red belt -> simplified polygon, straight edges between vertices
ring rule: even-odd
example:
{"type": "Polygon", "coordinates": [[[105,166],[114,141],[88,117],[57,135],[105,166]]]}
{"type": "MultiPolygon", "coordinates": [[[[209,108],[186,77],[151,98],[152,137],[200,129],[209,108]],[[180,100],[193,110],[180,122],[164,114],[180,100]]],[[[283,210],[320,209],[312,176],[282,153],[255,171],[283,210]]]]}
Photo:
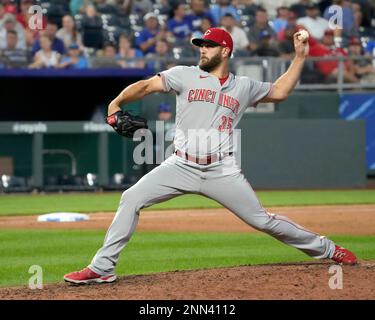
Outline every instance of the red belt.
{"type": "Polygon", "coordinates": [[[222,155],[224,154],[215,154],[205,157],[198,157],[191,155],[188,154],[188,153],[180,151],[181,150],[176,150],[175,153],[178,156],[189,161],[202,165],[208,165],[215,162],[220,160],[229,155],[229,156],[233,154],[232,152],[222,155]]]}

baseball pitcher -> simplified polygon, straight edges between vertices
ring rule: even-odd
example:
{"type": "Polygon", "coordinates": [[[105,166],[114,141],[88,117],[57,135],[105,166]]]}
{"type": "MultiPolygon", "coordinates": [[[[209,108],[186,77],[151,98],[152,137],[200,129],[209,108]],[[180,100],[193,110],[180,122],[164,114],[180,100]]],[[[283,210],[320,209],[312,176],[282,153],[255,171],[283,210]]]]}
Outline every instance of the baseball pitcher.
{"type": "Polygon", "coordinates": [[[354,265],[358,261],[352,252],[335,244],[332,240],[303,228],[285,217],[270,213],[262,206],[252,188],[237,164],[233,152],[233,132],[247,107],[254,106],[260,102],[278,102],[286,99],[298,82],[304,62],[309,50],[308,42],[297,32],[294,36],[295,56],[288,70],[273,83],[255,81],[247,77],[235,75],[229,72],[229,61],[233,48],[233,42],[229,33],[219,28],[211,28],[200,38],[192,38],[192,44],[200,47],[200,58],[198,66],[177,66],[162,72],[147,80],[141,80],[125,88],[109,105],[107,121],[120,135],[132,137],[137,129],[148,127],[145,119],[121,112],[120,105],[141,99],[146,95],[156,92],[174,92],[176,96],[176,132],[174,140],[175,152],[157,167],[143,177],[133,186],[125,191],[122,195],[116,215],[106,235],[103,246],[95,255],[90,265],[82,270],[65,275],[65,281],[78,284],[99,283],[112,282],[116,280],[115,267],[121,252],[130,239],[136,228],[141,209],[186,193],[201,194],[217,201],[249,225],[272,236],[282,242],[298,249],[310,256],[317,259],[329,258],[338,263],[354,265]]]}

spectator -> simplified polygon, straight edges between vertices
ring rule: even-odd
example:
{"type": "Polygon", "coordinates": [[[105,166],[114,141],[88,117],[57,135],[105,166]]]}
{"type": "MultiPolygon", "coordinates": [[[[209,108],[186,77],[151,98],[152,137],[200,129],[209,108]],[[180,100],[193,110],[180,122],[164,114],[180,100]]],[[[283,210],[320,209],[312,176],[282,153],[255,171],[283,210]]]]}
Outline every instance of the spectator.
{"type": "Polygon", "coordinates": [[[287,28],[297,30],[298,28],[297,21],[297,17],[294,12],[290,11],[288,16],[287,23],[286,27],[278,32],[277,37],[277,39],[279,42],[285,40],[285,31],[287,28]]]}
{"type": "Polygon", "coordinates": [[[101,13],[102,14],[108,14],[115,15],[119,14],[120,11],[118,7],[116,1],[118,0],[95,0],[95,4],[97,11],[101,13]]]}
{"type": "Polygon", "coordinates": [[[268,32],[271,36],[271,41],[273,41],[275,36],[276,36],[275,31],[270,27],[268,19],[268,15],[267,11],[263,8],[259,7],[256,12],[255,19],[255,23],[250,27],[250,31],[248,37],[250,44],[250,49],[253,51],[257,49],[259,44],[261,40],[261,37],[262,31],[268,31],[268,32]]]}
{"type": "MultiPolygon", "coordinates": [[[[331,47],[319,42],[311,36],[309,39],[310,48],[309,55],[313,57],[334,57],[347,56],[347,53],[341,48],[331,47]]],[[[337,60],[330,60],[326,61],[319,61],[315,62],[316,67],[324,76],[326,81],[329,82],[337,81],[339,64],[337,60]]],[[[348,59],[344,63],[344,81],[351,83],[358,83],[359,79],[355,75],[353,65],[348,59]]],[[[333,30],[327,29],[325,33],[330,33],[333,38],[333,30]]]]}
{"type": "Polygon", "coordinates": [[[167,28],[169,32],[171,32],[177,43],[182,43],[187,42],[191,34],[192,30],[190,29],[190,25],[189,21],[186,17],[186,13],[185,4],[177,3],[172,8],[171,12],[170,17],[167,22],[167,28]]]}
{"type": "Polygon", "coordinates": [[[116,59],[117,51],[116,44],[112,42],[109,42],[105,43],[102,53],[102,57],[106,58],[115,59],[116,59]]]}
{"type": "Polygon", "coordinates": [[[371,21],[372,17],[375,17],[374,13],[375,13],[374,8],[375,10],[375,2],[371,0],[372,4],[372,8],[369,0],[353,0],[352,3],[352,10],[353,8],[355,18],[357,21],[360,20],[360,24],[356,26],[359,27],[371,28],[372,26],[371,21]],[[360,19],[355,15],[360,15],[360,19]]]}
{"type": "Polygon", "coordinates": [[[205,5],[204,0],[191,0],[190,5],[191,13],[186,16],[186,18],[188,21],[190,25],[190,29],[194,32],[195,31],[199,31],[202,24],[203,19],[209,19],[211,27],[212,26],[214,26],[214,19],[212,15],[208,9],[206,9],[205,5]]]}
{"type": "Polygon", "coordinates": [[[288,19],[290,15],[290,12],[288,7],[282,6],[277,8],[277,18],[272,21],[272,27],[276,33],[279,33],[282,29],[283,31],[288,23],[288,19]]]}
{"type": "MultiPolygon", "coordinates": [[[[326,8],[332,5],[332,0],[321,0],[317,2],[319,9],[319,10],[321,13],[325,12],[326,8]]],[[[305,15],[306,14],[302,15],[305,16],[305,15]]]]}
{"type": "Polygon", "coordinates": [[[354,19],[354,27],[357,31],[363,24],[363,20],[364,16],[363,12],[359,3],[352,3],[352,7],[354,19]]]}
{"type": "Polygon", "coordinates": [[[59,29],[56,34],[56,37],[63,41],[64,43],[65,48],[67,48],[71,45],[74,44],[78,44],[81,48],[83,47],[82,42],[81,36],[78,32],[75,25],[75,22],[72,16],[68,15],[64,15],[62,19],[62,28],[59,29]]]}
{"type": "Polygon", "coordinates": [[[33,1],[31,0],[22,0],[18,3],[20,3],[20,8],[19,12],[16,16],[17,21],[22,25],[25,29],[28,28],[28,24],[30,17],[34,14],[28,12],[29,8],[33,5],[33,1]]]}
{"type": "Polygon", "coordinates": [[[25,34],[26,41],[26,45],[29,49],[33,44],[36,39],[39,38],[41,31],[45,29],[47,21],[46,22],[45,15],[43,15],[42,28],[40,29],[36,28],[32,29],[29,27],[29,23],[30,19],[34,14],[33,12],[29,13],[29,9],[33,4],[32,0],[21,0],[20,3],[20,11],[17,15],[16,18],[17,20],[23,27],[25,34]]]}
{"type": "Polygon", "coordinates": [[[117,59],[120,59],[119,64],[124,68],[144,68],[145,64],[143,60],[134,60],[134,58],[138,59],[143,57],[143,54],[141,50],[132,47],[132,44],[129,37],[127,35],[123,34],[119,36],[119,47],[116,56],[117,59]]]}
{"type": "Polygon", "coordinates": [[[75,15],[84,13],[85,6],[87,5],[88,1],[86,0],[70,0],[69,5],[70,12],[72,16],[76,16],[75,15]]]}
{"type": "Polygon", "coordinates": [[[311,5],[311,0],[300,0],[300,1],[296,3],[291,5],[290,8],[291,11],[294,12],[298,19],[306,16],[306,8],[311,5]]]}
{"type": "Polygon", "coordinates": [[[231,13],[235,19],[239,24],[240,20],[240,16],[237,12],[236,6],[235,8],[232,4],[231,5],[229,0],[218,0],[216,4],[212,5],[211,8],[210,12],[214,19],[214,23],[215,25],[219,25],[221,18],[227,13],[231,13]]]}
{"type": "MultiPolygon", "coordinates": [[[[202,18],[202,22],[200,28],[192,34],[192,38],[201,38],[204,34],[209,28],[213,27],[210,19],[206,18],[202,18]]],[[[192,56],[194,57],[198,57],[200,54],[200,48],[196,46],[191,45],[192,52],[192,56]]]]}
{"type": "Polygon", "coordinates": [[[0,26],[2,26],[4,21],[4,17],[6,13],[5,8],[2,2],[0,2],[0,26]]]}
{"type": "Polygon", "coordinates": [[[104,40],[103,35],[103,31],[102,20],[96,9],[94,5],[90,4],[85,8],[85,12],[82,19],[82,41],[84,46],[96,49],[102,49],[104,40]]]}
{"type": "MultiPolygon", "coordinates": [[[[214,26],[209,18],[202,18],[200,27],[195,31],[192,34],[192,38],[204,36],[202,35],[210,28],[214,26]]],[[[196,47],[195,45],[194,47],[196,47]]],[[[198,48],[199,50],[199,47],[198,48]]]]}
{"type": "Polygon", "coordinates": [[[42,34],[39,39],[40,48],[35,54],[33,63],[29,65],[29,68],[32,69],[48,68],[52,68],[56,67],[59,63],[61,57],[60,53],[54,50],[53,50],[51,38],[46,34],[42,34]]]}
{"type": "Polygon", "coordinates": [[[375,40],[371,40],[367,43],[365,51],[365,54],[373,59],[373,64],[375,67],[375,40]]]}
{"type": "Polygon", "coordinates": [[[249,48],[249,41],[246,34],[244,30],[236,25],[236,22],[232,14],[228,13],[222,17],[221,22],[221,26],[231,34],[233,40],[234,46],[234,52],[237,50],[248,50],[249,48]]]}
{"type": "Polygon", "coordinates": [[[171,4],[172,4],[176,1],[160,0],[156,0],[156,2],[158,5],[158,9],[156,9],[160,12],[158,14],[160,15],[169,16],[171,8],[171,4]]]}
{"type": "Polygon", "coordinates": [[[121,64],[118,60],[116,56],[117,54],[117,47],[115,43],[113,42],[106,42],[103,47],[103,49],[97,51],[96,53],[96,57],[92,59],[92,68],[121,68],[121,64]]]}
{"type": "MultiPolygon", "coordinates": [[[[46,27],[46,28],[43,33],[43,35],[45,35],[50,38],[50,39],[52,46],[52,50],[57,52],[61,55],[65,54],[65,47],[63,41],[56,37],[57,30],[57,26],[54,22],[50,21],[48,21],[46,27]]],[[[32,48],[32,52],[34,56],[38,50],[39,51],[41,47],[40,39],[37,39],[34,43],[32,48]]]]}
{"type": "Polygon", "coordinates": [[[328,25],[328,21],[320,16],[320,12],[317,5],[313,4],[311,4],[306,7],[306,16],[298,19],[297,21],[298,25],[300,25],[304,26],[311,36],[313,36],[315,39],[320,40],[323,38],[324,32],[329,26],[328,25]]]}
{"type": "MultiPolygon", "coordinates": [[[[173,117],[172,108],[170,104],[166,102],[163,102],[159,104],[157,111],[158,111],[157,120],[159,121],[163,121],[164,125],[165,135],[165,143],[161,144],[158,139],[154,139],[156,142],[155,146],[155,150],[156,154],[160,154],[157,156],[160,160],[168,157],[174,152],[173,141],[175,134],[176,129],[175,124],[173,121],[173,117]],[[164,150],[163,146],[164,144],[164,150]]],[[[153,136],[156,138],[156,135],[153,136]]]]}
{"type": "Polygon", "coordinates": [[[260,41],[258,48],[252,53],[256,56],[273,57],[277,57],[281,54],[280,53],[276,47],[271,43],[272,37],[268,30],[262,30],[260,36],[259,35],[260,41]]]}
{"type": "Polygon", "coordinates": [[[293,58],[295,54],[294,43],[294,35],[298,30],[297,31],[297,26],[292,24],[288,24],[283,32],[283,40],[281,40],[278,44],[278,49],[280,53],[280,56],[284,58],[291,59],[293,58]]]}
{"type": "Polygon", "coordinates": [[[16,1],[10,0],[2,0],[2,4],[4,8],[5,13],[10,13],[14,15],[17,13],[17,7],[16,3],[13,3],[16,1]]]}
{"type": "Polygon", "coordinates": [[[166,39],[167,35],[166,31],[160,29],[157,17],[154,13],[147,13],[144,17],[145,26],[136,39],[136,46],[141,49],[144,54],[155,53],[155,45],[158,40],[162,39],[166,39]]]}
{"type": "Polygon", "coordinates": [[[122,10],[127,14],[136,14],[142,17],[149,12],[153,12],[153,5],[151,1],[149,0],[125,0],[122,6],[122,10]]]}
{"type": "MultiPolygon", "coordinates": [[[[340,32],[335,35],[346,37],[349,37],[353,35],[357,35],[358,34],[358,30],[356,29],[355,22],[354,12],[352,8],[352,4],[351,1],[345,0],[333,0],[333,4],[341,7],[343,16],[342,17],[342,21],[343,25],[342,26],[338,26],[337,31],[340,32]]],[[[328,20],[336,13],[334,12],[329,12],[330,7],[327,7],[323,15],[326,20],[328,20]]]]}
{"type": "Polygon", "coordinates": [[[353,57],[357,57],[359,59],[353,59],[354,70],[355,74],[361,81],[361,83],[375,83],[375,68],[372,64],[371,59],[365,57],[363,48],[360,39],[355,37],[352,37],[349,42],[349,55],[353,57]]]}
{"type": "Polygon", "coordinates": [[[155,70],[155,72],[158,72],[165,69],[168,69],[175,64],[174,61],[175,60],[173,56],[170,52],[169,43],[165,40],[158,40],[156,43],[156,52],[154,53],[150,53],[145,57],[152,61],[147,62],[147,68],[155,70]]]}
{"type": "Polygon", "coordinates": [[[25,67],[29,64],[29,56],[26,50],[17,48],[18,38],[17,32],[13,30],[9,30],[7,33],[7,44],[5,48],[1,50],[0,55],[3,64],[6,68],[10,68],[25,67]]]}
{"type": "Polygon", "coordinates": [[[163,102],[158,106],[158,120],[167,122],[168,121],[172,121],[172,115],[173,117],[171,105],[169,103],[163,102]]]}
{"type": "Polygon", "coordinates": [[[17,32],[17,36],[18,40],[17,45],[17,49],[26,49],[26,45],[25,34],[22,26],[16,20],[16,19],[13,14],[9,13],[6,13],[3,18],[3,23],[0,27],[0,49],[2,49],[6,47],[7,43],[7,32],[11,30],[13,30],[17,32]]]}
{"type": "Polygon", "coordinates": [[[68,54],[62,58],[61,62],[55,67],[62,69],[85,69],[89,67],[87,59],[81,54],[80,46],[77,44],[71,44],[68,48],[68,54]]]}
{"type": "MultiPolygon", "coordinates": [[[[326,29],[328,30],[325,30],[322,40],[322,44],[329,48],[333,50],[336,50],[336,47],[334,39],[334,31],[330,29],[326,29]]],[[[342,50],[341,48],[340,50],[342,50]]]]}
{"type": "Polygon", "coordinates": [[[232,4],[237,8],[241,7],[241,11],[242,15],[244,15],[255,16],[256,12],[256,10],[259,6],[256,4],[255,4],[253,0],[232,0],[232,4]]]}

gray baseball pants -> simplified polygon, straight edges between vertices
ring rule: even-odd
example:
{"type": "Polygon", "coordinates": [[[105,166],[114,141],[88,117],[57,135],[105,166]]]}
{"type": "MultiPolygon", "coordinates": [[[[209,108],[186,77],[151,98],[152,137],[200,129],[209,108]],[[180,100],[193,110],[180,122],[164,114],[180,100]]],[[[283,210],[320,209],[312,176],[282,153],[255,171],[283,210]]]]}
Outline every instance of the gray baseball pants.
{"type": "Polygon", "coordinates": [[[121,251],[125,247],[135,230],[139,219],[139,213],[141,209],[186,193],[193,193],[200,194],[215,200],[231,211],[249,225],[272,236],[282,242],[298,249],[310,256],[318,259],[332,257],[335,247],[334,243],[325,237],[307,230],[285,217],[269,213],[261,205],[255,193],[238,166],[233,156],[228,156],[222,160],[208,165],[200,165],[181,158],[174,154],[157,167],[140,179],[137,183],[122,194],[119,207],[112,223],[107,232],[103,247],[97,253],[88,268],[101,275],[113,274],[121,251]]]}

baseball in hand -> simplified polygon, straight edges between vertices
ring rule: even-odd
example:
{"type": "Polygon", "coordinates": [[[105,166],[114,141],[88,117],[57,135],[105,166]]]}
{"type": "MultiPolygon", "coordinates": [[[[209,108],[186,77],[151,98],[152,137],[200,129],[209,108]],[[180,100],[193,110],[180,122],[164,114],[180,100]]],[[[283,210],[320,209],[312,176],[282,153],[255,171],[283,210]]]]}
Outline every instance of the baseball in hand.
{"type": "Polygon", "coordinates": [[[309,33],[305,30],[300,30],[298,33],[297,37],[298,39],[299,40],[303,42],[306,42],[304,41],[308,40],[309,36],[309,33]]]}

